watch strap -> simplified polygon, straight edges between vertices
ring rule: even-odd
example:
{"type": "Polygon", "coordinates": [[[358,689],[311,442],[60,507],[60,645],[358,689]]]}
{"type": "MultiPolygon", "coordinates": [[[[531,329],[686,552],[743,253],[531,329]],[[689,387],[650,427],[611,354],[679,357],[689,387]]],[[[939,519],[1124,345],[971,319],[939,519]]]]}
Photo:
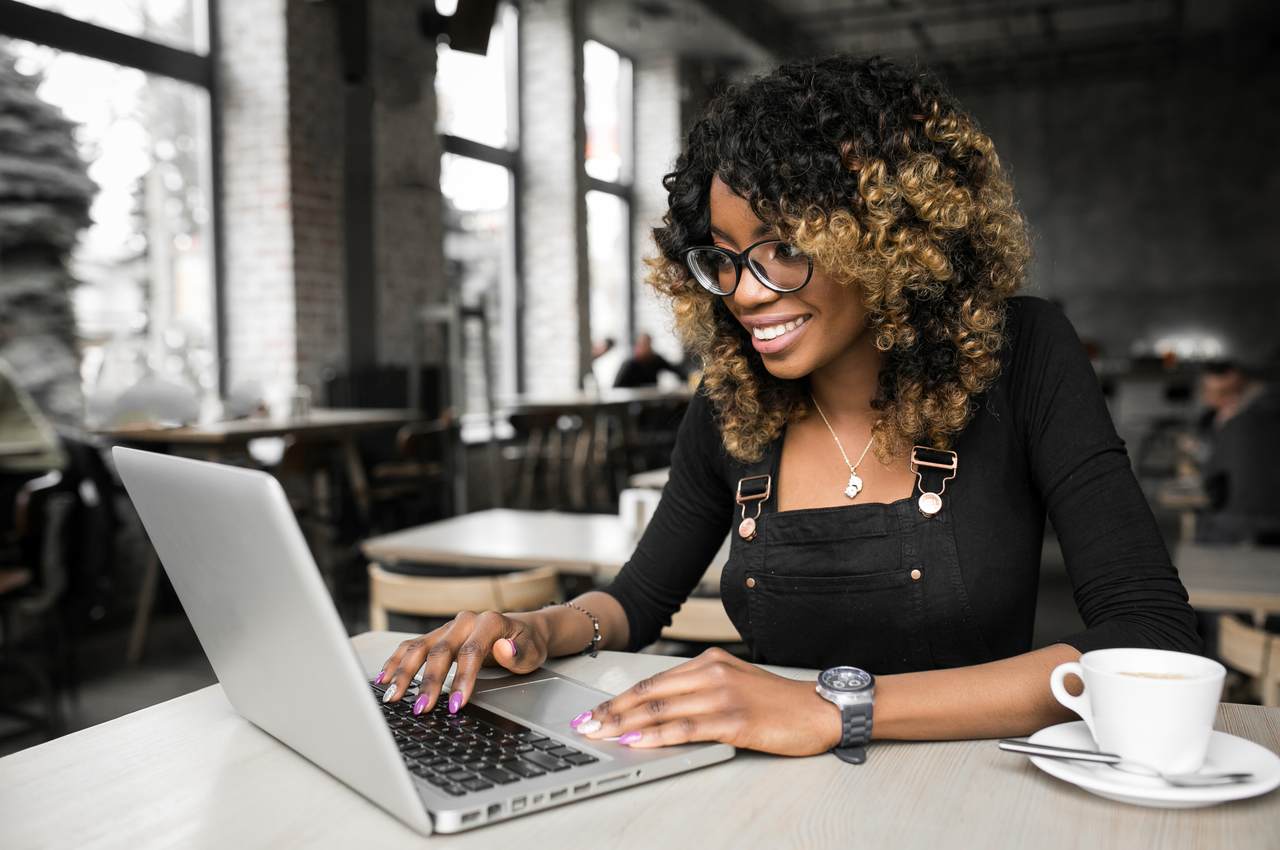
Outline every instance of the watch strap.
{"type": "Polygon", "coordinates": [[[870,740],[871,736],[873,705],[870,701],[851,706],[841,706],[842,737],[840,743],[833,751],[838,758],[851,764],[863,764],[866,758],[866,746],[870,740]]]}

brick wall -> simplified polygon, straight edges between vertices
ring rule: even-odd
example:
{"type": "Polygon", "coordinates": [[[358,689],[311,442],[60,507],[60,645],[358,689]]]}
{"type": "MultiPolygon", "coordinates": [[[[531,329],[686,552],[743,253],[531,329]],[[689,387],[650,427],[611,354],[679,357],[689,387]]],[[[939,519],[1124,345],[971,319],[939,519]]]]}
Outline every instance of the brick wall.
{"type": "Polygon", "coordinates": [[[522,105],[520,152],[522,162],[521,213],[521,258],[525,292],[524,327],[524,374],[527,392],[546,394],[576,390],[588,355],[585,349],[589,346],[585,222],[585,181],[582,163],[582,113],[579,89],[580,41],[575,30],[573,0],[539,0],[522,4],[520,34],[520,81],[522,105]]]}
{"type": "Polygon", "coordinates": [[[294,324],[296,337],[297,381],[318,390],[325,372],[344,370],[347,361],[345,273],[344,204],[345,87],[337,36],[338,17],[332,5],[290,0],[287,17],[287,45],[289,89],[289,167],[293,231],[295,305],[294,324]]]}
{"type": "Polygon", "coordinates": [[[439,176],[442,147],[435,131],[436,109],[434,86],[436,51],[417,31],[415,3],[370,3],[370,30],[375,49],[370,57],[374,95],[375,243],[377,299],[377,356],[380,363],[406,364],[412,359],[416,308],[426,302],[445,300],[442,207],[439,176]]]}
{"type": "Polygon", "coordinates": [[[1101,343],[1106,356],[1126,356],[1135,342],[1144,346],[1170,333],[1202,333],[1220,336],[1237,356],[1255,360],[1277,351],[1273,322],[1280,313],[1280,259],[1267,234],[1280,181],[1280,170],[1259,166],[1273,161],[1274,141],[1280,133],[1280,112],[1266,107],[1280,88],[1280,72],[1273,63],[1258,63],[1229,43],[1189,53],[1176,64],[1082,79],[1042,80],[1013,87],[957,92],[995,140],[1002,158],[1012,171],[1019,199],[1033,229],[1036,258],[1030,280],[1033,293],[1061,300],[1082,335],[1101,343]]]}
{"type": "MultiPolygon", "coordinates": [[[[219,7],[222,49],[218,68],[224,91],[223,122],[227,329],[223,359],[231,386],[251,380],[270,396],[301,382],[317,388],[327,372],[346,370],[349,351],[346,294],[347,265],[345,176],[348,139],[347,90],[338,38],[339,16],[335,4],[302,0],[238,0],[219,7]]],[[[373,336],[378,363],[405,363],[411,357],[414,307],[443,292],[439,175],[440,144],[435,134],[434,47],[418,34],[414,4],[370,2],[370,83],[373,93],[373,268],[354,272],[376,290],[371,326],[352,331],[373,336]]]]}
{"type": "Polygon", "coordinates": [[[295,321],[293,227],[289,162],[288,78],[285,46],[285,0],[255,0],[251,3],[222,3],[220,19],[222,49],[218,66],[223,95],[223,138],[225,225],[222,237],[226,260],[226,350],[221,353],[230,387],[251,381],[265,387],[293,379],[297,362],[295,321]]]}

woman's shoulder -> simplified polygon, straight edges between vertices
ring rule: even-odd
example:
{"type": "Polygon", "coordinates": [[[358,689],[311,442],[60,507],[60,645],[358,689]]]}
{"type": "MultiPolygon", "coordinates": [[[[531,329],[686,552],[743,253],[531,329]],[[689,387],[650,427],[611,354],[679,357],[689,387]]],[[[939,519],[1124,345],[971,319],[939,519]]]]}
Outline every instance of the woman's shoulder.
{"type": "Polygon", "coordinates": [[[1073,326],[1059,305],[1040,297],[1023,295],[1010,298],[1006,303],[1003,356],[1005,377],[1012,378],[1033,373],[1042,373],[1046,367],[1078,359],[1084,352],[1083,346],[1073,326]]]}

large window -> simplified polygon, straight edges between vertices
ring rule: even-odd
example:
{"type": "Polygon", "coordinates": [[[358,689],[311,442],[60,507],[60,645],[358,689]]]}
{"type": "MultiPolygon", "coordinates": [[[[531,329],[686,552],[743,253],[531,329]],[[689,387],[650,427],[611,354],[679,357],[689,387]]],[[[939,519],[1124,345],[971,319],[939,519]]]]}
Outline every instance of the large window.
{"type": "MultiPolygon", "coordinates": [[[[74,40],[79,52],[60,49],[66,29],[49,15],[34,22],[0,21],[0,51],[19,73],[38,78],[37,97],[59,109],[72,124],[76,147],[96,188],[87,229],[80,236],[70,259],[70,272],[77,283],[72,296],[83,361],[82,373],[91,405],[99,380],[128,384],[150,371],[180,380],[202,396],[216,395],[218,386],[211,80],[208,56],[189,52],[174,59],[179,72],[200,81],[165,75],[162,68],[133,66],[134,44],[105,32],[74,40]]],[[[205,0],[32,0],[29,5],[120,33],[139,36],[191,51],[207,49],[207,8],[205,0]]]]}
{"type": "Polygon", "coordinates": [[[585,167],[588,177],[588,190],[586,194],[591,336],[595,345],[610,339],[616,346],[629,347],[633,331],[630,236],[631,232],[631,185],[632,85],[630,61],[611,48],[594,41],[586,41],[583,48],[584,95],[584,120],[586,131],[585,167]]]}
{"type": "Polygon", "coordinates": [[[454,50],[442,43],[437,49],[436,91],[438,106],[438,130],[443,137],[445,152],[441,165],[441,189],[445,207],[445,252],[449,290],[458,294],[464,308],[473,315],[482,310],[487,324],[491,375],[485,376],[484,339],[475,320],[465,323],[464,345],[465,408],[469,411],[485,410],[485,377],[491,378],[489,390],[494,397],[511,396],[518,388],[518,342],[515,259],[516,164],[517,160],[516,9],[505,2],[499,6],[485,56],[454,50]]]}

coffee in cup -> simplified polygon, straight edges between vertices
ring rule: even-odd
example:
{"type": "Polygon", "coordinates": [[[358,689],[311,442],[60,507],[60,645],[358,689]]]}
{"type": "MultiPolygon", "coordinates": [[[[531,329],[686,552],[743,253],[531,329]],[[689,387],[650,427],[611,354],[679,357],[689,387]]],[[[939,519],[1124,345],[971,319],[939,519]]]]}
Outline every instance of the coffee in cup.
{"type": "Polygon", "coordinates": [[[1050,677],[1051,690],[1060,703],[1080,715],[1087,725],[1099,749],[1155,768],[1165,773],[1189,773],[1198,770],[1204,762],[1226,671],[1217,661],[1186,653],[1148,649],[1105,649],[1085,653],[1078,661],[1056,666],[1050,677]],[[1068,694],[1063,683],[1066,675],[1077,674],[1084,682],[1084,691],[1079,697],[1068,694]]]}

